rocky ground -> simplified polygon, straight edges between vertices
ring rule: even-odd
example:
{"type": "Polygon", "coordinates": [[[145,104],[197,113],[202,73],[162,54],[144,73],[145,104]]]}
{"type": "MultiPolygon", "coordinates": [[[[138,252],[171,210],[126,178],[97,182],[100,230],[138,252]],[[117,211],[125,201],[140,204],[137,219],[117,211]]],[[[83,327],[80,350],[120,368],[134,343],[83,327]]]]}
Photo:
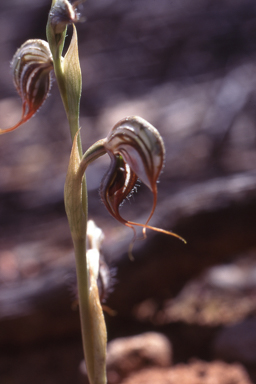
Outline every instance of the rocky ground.
{"type": "MultiPolygon", "coordinates": [[[[235,384],[256,382],[256,174],[256,139],[255,112],[256,99],[255,32],[256,6],[253,0],[224,1],[219,4],[212,1],[124,0],[89,0],[80,8],[87,21],[78,24],[81,66],[83,75],[83,91],[81,103],[81,131],[84,149],[105,135],[118,120],[128,115],[140,115],[156,126],[163,137],[166,147],[165,167],[160,179],[157,210],[150,224],[177,232],[187,240],[187,246],[172,237],[148,231],[146,241],[136,241],[133,253],[135,261],[131,262],[126,254],[133,234],[110,218],[99,198],[98,189],[109,161],[104,156],[88,169],[89,214],[104,231],[103,252],[113,274],[113,287],[105,304],[115,312],[114,316],[106,312],[109,342],[108,383],[235,384]]],[[[50,96],[33,119],[15,132],[1,136],[0,145],[0,382],[4,384],[50,383],[85,383],[78,314],[75,302],[75,271],[72,245],[63,205],[63,189],[71,144],[66,120],[54,79],[50,96]]],[[[45,38],[45,27],[50,0],[26,1],[11,0],[0,4],[0,126],[5,129],[18,121],[21,113],[21,104],[13,86],[9,64],[16,49],[28,38],[45,38]]],[[[122,208],[122,215],[144,223],[151,208],[152,196],[142,184],[138,192],[122,208]]]]}

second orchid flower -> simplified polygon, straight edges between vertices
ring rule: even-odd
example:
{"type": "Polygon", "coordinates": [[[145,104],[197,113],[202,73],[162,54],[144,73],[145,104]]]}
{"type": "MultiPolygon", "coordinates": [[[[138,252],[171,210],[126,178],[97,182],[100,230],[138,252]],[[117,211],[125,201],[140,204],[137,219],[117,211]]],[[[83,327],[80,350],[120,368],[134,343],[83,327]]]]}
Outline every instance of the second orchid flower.
{"type": "MultiPolygon", "coordinates": [[[[78,151],[73,148],[70,163],[76,165],[77,171],[72,173],[74,178],[72,182],[68,177],[66,184],[67,195],[72,196],[80,196],[82,180],[85,171],[88,165],[97,158],[107,153],[110,157],[111,161],[110,166],[102,181],[100,188],[100,193],[102,201],[111,215],[121,223],[129,227],[134,231],[134,240],[136,236],[135,226],[143,227],[144,235],[146,228],[156,231],[175,236],[185,242],[184,239],[172,232],[162,229],[150,226],[148,223],[154,212],[157,201],[157,182],[164,163],[165,151],[163,141],[157,129],[145,120],[137,116],[131,116],[123,119],[116,124],[106,138],[101,140],[96,143],[86,151],[81,161],[78,157],[78,151]],[[153,205],[147,221],[143,224],[127,220],[122,217],[119,212],[120,205],[132,191],[139,178],[153,193],[153,205]]],[[[81,222],[82,218],[77,216],[72,218],[73,228],[77,227],[77,222],[81,222]]],[[[78,212],[78,207],[73,207],[71,212],[78,212]]],[[[73,147],[77,147],[77,141],[74,140],[73,147]]],[[[77,201],[76,197],[73,201],[77,201]]]]}

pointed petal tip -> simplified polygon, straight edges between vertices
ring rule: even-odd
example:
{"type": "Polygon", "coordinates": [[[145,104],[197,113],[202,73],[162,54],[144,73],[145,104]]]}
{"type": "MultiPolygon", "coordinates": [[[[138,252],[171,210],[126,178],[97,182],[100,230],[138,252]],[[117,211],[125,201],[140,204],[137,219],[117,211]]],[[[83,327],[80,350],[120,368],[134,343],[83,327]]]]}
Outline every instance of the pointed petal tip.
{"type": "Polygon", "coordinates": [[[127,223],[125,225],[129,227],[132,227],[134,231],[134,226],[138,226],[143,228],[143,233],[146,237],[146,229],[149,229],[154,231],[157,232],[172,236],[177,238],[183,242],[183,243],[187,244],[187,241],[179,235],[171,231],[166,230],[156,227],[151,226],[146,224],[138,223],[130,221],[127,221],[127,223]]]}

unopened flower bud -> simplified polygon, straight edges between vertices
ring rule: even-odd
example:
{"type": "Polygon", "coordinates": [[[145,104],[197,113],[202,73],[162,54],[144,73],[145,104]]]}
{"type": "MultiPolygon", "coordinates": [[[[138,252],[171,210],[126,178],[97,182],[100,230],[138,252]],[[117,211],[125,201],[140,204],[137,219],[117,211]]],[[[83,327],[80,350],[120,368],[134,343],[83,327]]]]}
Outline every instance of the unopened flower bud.
{"type": "Polygon", "coordinates": [[[63,33],[67,25],[77,22],[80,18],[80,14],[79,14],[76,9],[77,5],[81,2],[77,1],[72,4],[67,0],[56,0],[55,3],[51,9],[49,15],[49,22],[51,25],[55,34],[59,34],[63,33]]]}

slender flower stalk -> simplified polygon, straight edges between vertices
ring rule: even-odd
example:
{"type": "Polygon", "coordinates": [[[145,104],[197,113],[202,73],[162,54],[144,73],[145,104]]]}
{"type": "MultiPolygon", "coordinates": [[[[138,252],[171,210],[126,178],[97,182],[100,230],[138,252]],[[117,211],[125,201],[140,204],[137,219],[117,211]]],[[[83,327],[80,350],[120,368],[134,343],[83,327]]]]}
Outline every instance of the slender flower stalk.
{"type": "Polygon", "coordinates": [[[79,127],[79,113],[82,81],[81,80],[81,72],[79,60],[76,29],[73,23],[78,20],[78,16],[74,7],[66,0],[53,0],[47,26],[47,37],[52,52],[54,69],[66,113],[68,118],[73,145],[64,190],[64,198],[66,211],[69,223],[75,251],[79,307],[83,346],[84,353],[88,376],[91,384],[105,384],[107,380],[106,377],[106,329],[102,309],[100,303],[98,290],[96,280],[87,257],[86,248],[87,218],[87,192],[84,172],[82,175],[79,166],[82,156],[82,148],[79,127]],[[73,24],[73,33],[71,42],[64,58],[61,56],[64,44],[66,32],[66,28],[68,24],[73,24]]]}
{"type": "Polygon", "coordinates": [[[101,142],[96,143],[84,156],[81,162],[78,147],[78,132],[74,139],[70,159],[66,181],[64,191],[64,200],[75,250],[78,290],[78,294],[84,353],[88,376],[91,384],[102,384],[106,383],[106,329],[102,309],[100,303],[98,290],[95,277],[93,273],[90,261],[87,256],[86,251],[86,218],[83,211],[82,202],[82,184],[84,176],[84,172],[88,164],[94,159],[105,153],[104,149],[101,142]]]}

